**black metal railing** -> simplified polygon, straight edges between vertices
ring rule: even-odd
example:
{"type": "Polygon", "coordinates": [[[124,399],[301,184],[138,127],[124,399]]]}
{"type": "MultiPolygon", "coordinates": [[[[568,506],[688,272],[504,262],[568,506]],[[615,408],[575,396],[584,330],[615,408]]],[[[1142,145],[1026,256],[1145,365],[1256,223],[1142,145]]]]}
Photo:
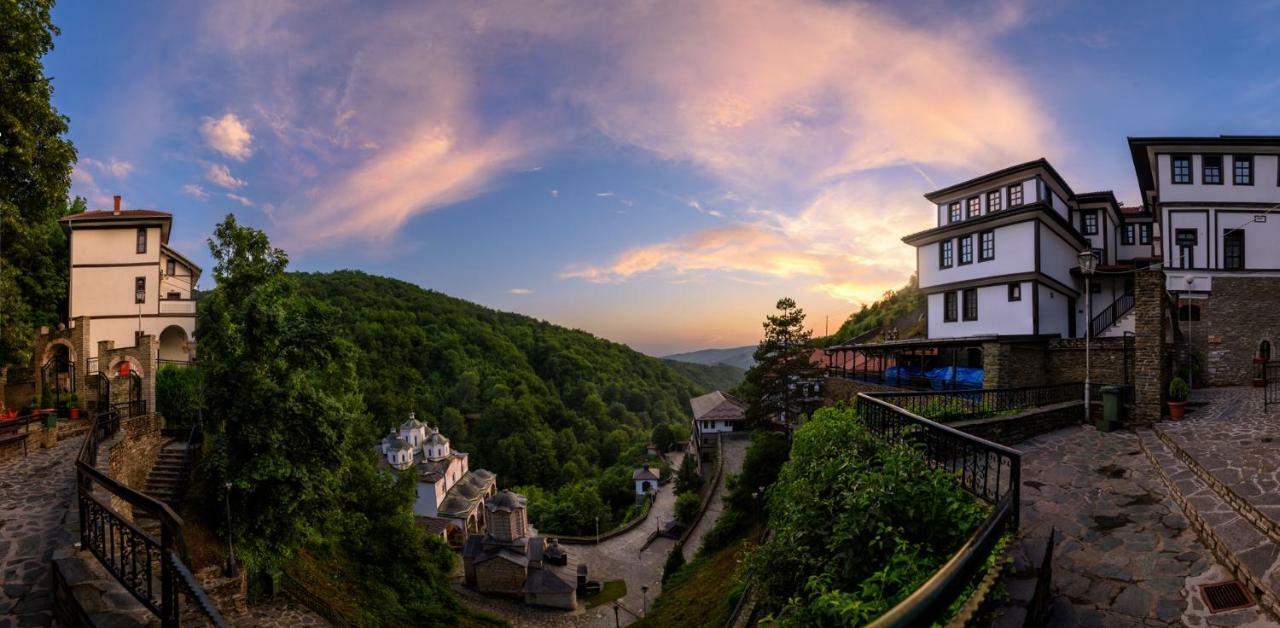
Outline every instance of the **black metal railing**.
{"type": "Polygon", "coordinates": [[[1280,363],[1267,363],[1262,365],[1262,369],[1264,381],[1263,387],[1264,393],[1264,412],[1271,404],[1280,404],[1280,363]]]}
{"type": "Polygon", "coordinates": [[[147,414],[147,403],[145,399],[136,399],[128,401],[115,403],[109,406],[110,410],[120,418],[126,418],[140,416],[147,414]]]}
{"type": "Polygon", "coordinates": [[[158,358],[157,361],[158,366],[164,366],[168,365],[186,367],[193,366],[197,363],[193,360],[187,359],[172,359],[158,358]]]}
{"type": "Polygon", "coordinates": [[[1021,455],[1018,451],[951,428],[894,405],[890,400],[860,393],[855,400],[863,424],[876,436],[890,443],[908,443],[915,447],[931,467],[955,474],[964,490],[992,506],[991,513],[955,554],[927,581],[900,603],[873,622],[871,626],[888,627],[928,625],[946,619],[943,615],[981,569],[1004,531],[1017,528],[1019,519],[1021,455]]]}
{"type": "MultiPolygon", "coordinates": [[[[1083,401],[1085,386],[1082,382],[1052,385],[968,390],[918,392],[912,391],[867,393],[872,397],[885,400],[912,413],[943,423],[990,417],[1072,401],[1083,401]]],[[[1101,402],[1101,389],[1110,384],[1090,383],[1091,401],[1101,402]]],[[[1122,386],[1123,391],[1131,391],[1132,387],[1122,386]]],[[[1129,392],[1122,392],[1127,401],[1129,392]]]]}
{"type": "MultiPolygon", "coordinates": [[[[826,373],[828,377],[883,385],[907,390],[934,391],[975,390],[981,388],[981,383],[964,381],[954,377],[938,377],[932,378],[924,375],[878,370],[852,369],[837,367],[828,367],[826,373]]],[[[959,373],[952,368],[951,374],[959,373]]]]}
{"type": "Polygon", "coordinates": [[[179,592],[183,593],[213,625],[228,626],[183,561],[186,555],[181,518],[166,505],[113,479],[96,468],[98,446],[118,430],[120,416],[112,405],[107,411],[98,414],[76,460],[81,547],[91,552],[111,575],[145,607],[159,618],[163,627],[179,626],[179,592]],[[134,516],[143,512],[160,522],[160,539],[148,534],[111,506],[112,497],[129,505],[134,516]],[[109,498],[103,501],[98,491],[109,498]]]}
{"type": "Polygon", "coordinates": [[[1090,320],[1090,332],[1092,337],[1098,337],[1104,331],[1118,321],[1134,307],[1135,297],[1133,293],[1127,291],[1090,320]]]}

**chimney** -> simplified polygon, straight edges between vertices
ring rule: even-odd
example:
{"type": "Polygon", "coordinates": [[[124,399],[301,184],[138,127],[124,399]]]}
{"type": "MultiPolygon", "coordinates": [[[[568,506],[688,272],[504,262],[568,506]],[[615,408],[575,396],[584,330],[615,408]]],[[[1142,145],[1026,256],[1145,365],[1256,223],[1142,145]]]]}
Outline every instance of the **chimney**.
{"type": "Polygon", "coordinates": [[[114,195],[114,206],[113,215],[120,215],[121,209],[121,201],[122,197],[119,195],[114,195]]]}

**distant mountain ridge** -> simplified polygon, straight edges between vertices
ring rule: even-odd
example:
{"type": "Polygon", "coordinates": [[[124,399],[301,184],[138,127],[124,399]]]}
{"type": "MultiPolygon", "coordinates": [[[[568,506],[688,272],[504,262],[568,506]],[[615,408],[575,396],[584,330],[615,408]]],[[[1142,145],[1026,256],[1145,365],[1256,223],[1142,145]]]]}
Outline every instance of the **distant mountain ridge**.
{"type": "Polygon", "coordinates": [[[755,363],[753,355],[757,347],[753,345],[741,347],[731,348],[707,349],[664,356],[663,359],[712,366],[719,364],[723,364],[740,368],[744,370],[750,369],[755,363]]]}

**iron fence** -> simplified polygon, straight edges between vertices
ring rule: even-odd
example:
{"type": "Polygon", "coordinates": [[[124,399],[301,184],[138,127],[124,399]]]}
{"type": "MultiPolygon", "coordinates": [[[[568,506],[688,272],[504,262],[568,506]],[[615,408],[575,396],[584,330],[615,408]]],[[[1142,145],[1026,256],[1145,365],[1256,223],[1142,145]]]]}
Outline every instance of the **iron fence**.
{"type": "Polygon", "coordinates": [[[1271,404],[1280,404],[1280,363],[1276,364],[1267,363],[1262,365],[1264,398],[1264,412],[1271,404]]]}
{"type": "MultiPolygon", "coordinates": [[[[1084,400],[1084,383],[1076,382],[1053,385],[948,391],[915,391],[866,393],[870,396],[887,401],[910,412],[938,422],[946,423],[991,417],[1054,404],[1084,400]]],[[[1090,383],[1089,387],[1092,402],[1101,402],[1103,389],[1114,384],[1090,383]]],[[[1132,386],[1114,385],[1120,388],[1123,401],[1127,403],[1132,399],[1132,386]]]]}

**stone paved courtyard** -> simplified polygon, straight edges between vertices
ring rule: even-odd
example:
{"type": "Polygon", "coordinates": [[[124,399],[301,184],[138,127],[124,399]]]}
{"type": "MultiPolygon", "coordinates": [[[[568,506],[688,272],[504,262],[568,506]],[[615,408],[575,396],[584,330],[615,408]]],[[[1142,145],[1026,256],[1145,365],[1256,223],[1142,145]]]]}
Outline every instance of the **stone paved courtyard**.
{"type": "Polygon", "coordinates": [[[52,449],[32,449],[29,456],[16,458],[0,464],[0,588],[0,628],[15,626],[47,626],[53,622],[49,560],[75,490],[75,458],[82,441],[81,437],[64,440],[52,449]]]}
{"type": "MultiPolygon", "coordinates": [[[[1130,432],[1100,433],[1089,425],[1056,431],[1018,444],[1023,454],[1022,536],[1013,549],[1015,569],[1025,571],[1029,564],[1039,564],[1051,527],[1057,530],[1053,576],[1054,599],[1051,626],[1157,626],[1161,625],[1224,626],[1275,626],[1274,620],[1255,608],[1209,615],[1199,598],[1198,584],[1224,580],[1227,572],[1201,543],[1140,448],[1137,435],[1130,432]]],[[[1011,578],[1005,581],[1012,597],[1027,599],[1035,580],[1011,578]]],[[[1022,609],[1008,609],[998,625],[1021,625],[1022,609]]]]}

